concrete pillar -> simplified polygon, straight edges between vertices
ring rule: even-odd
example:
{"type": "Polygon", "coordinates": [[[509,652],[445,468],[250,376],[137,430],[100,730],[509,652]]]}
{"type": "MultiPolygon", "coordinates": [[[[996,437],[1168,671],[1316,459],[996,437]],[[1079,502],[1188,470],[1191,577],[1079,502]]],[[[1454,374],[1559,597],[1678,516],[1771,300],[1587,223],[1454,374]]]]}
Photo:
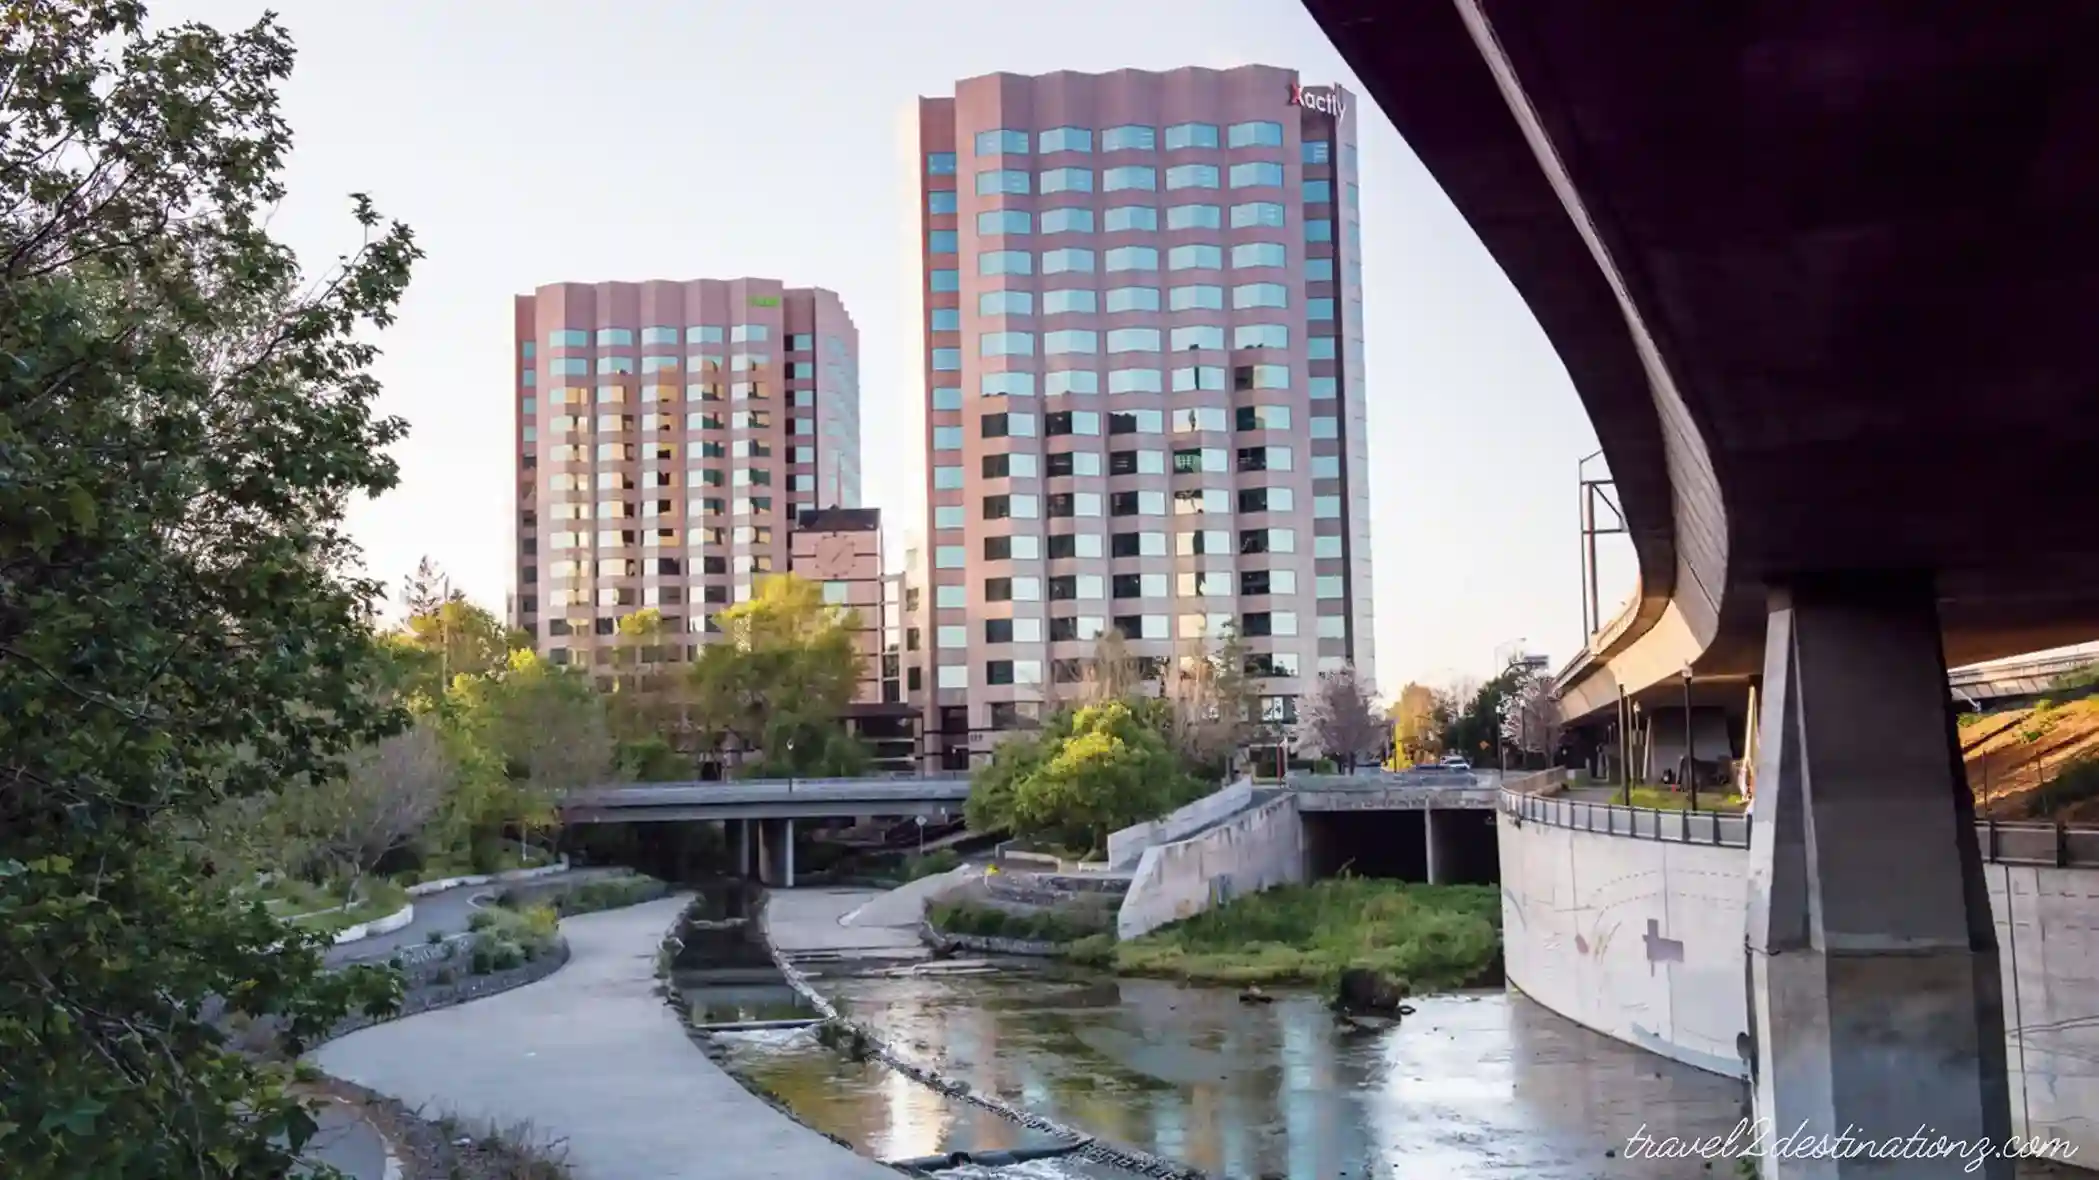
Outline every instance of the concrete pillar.
{"type": "Polygon", "coordinates": [[[795,884],[795,821],[791,818],[781,820],[782,874],[778,885],[782,888],[793,888],[795,884]]]}
{"type": "MultiPolygon", "coordinates": [[[[1999,957],[1945,680],[1932,580],[1854,576],[1797,581],[1772,597],[1767,636],[1750,869],[1748,935],[1757,1115],[1783,1136],[1806,1124],[1808,1136],[1906,1139],[1921,1126],[1952,1141],[2004,1141],[2011,1133],[1999,957]]],[[[1960,1153],[1944,1159],[1810,1158],[1798,1151],[1762,1162],[1765,1180],[1980,1176],[2011,1180],[2014,1164],[1998,1158],[1973,1173],[1960,1153]]]]}
{"type": "Polygon", "coordinates": [[[734,850],[735,861],[734,876],[740,879],[750,879],[753,875],[752,820],[747,819],[729,820],[734,829],[732,842],[734,850]]]}
{"type": "Polygon", "coordinates": [[[1439,811],[1433,808],[1427,808],[1422,811],[1425,852],[1425,877],[1428,884],[1437,885],[1444,884],[1448,858],[1440,855],[1441,829],[1439,822],[1439,811]]]}

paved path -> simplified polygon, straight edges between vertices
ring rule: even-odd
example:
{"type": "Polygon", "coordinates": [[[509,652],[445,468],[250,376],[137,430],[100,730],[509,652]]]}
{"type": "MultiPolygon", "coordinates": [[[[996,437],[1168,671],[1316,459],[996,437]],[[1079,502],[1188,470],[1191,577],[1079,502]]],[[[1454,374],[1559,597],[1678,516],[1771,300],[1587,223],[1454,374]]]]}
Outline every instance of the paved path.
{"type": "MultiPolygon", "coordinates": [[[[308,1160],[333,1167],[352,1180],[391,1180],[387,1170],[388,1151],[383,1137],[349,1104],[336,1099],[322,1104],[316,1114],[319,1129],[305,1147],[304,1155],[308,1160]]],[[[310,1174],[302,1169],[300,1175],[310,1174]]]]}
{"type": "Polygon", "coordinates": [[[413,899],[415,919],[400,930],[333,947],[326,956],[328,965],[383,960],[397,950],[426,943],[433,932],[445,935],[466,931],[477,898],[491,898],[509,887],[548,887],[577,884],[598,878],[630,875],[628,870],[620,868],[586,868],[523,881],[461,886],[413,899]]]}
{"type": "Polygon", "coordinates": [[[896,1180],[896,1172],[823,1139],[747,1092],[689,1042],[678,1020],[655,992],[654,951],[688,900],[673,897],[633,907],[572,918],[561,923],[573,953],[568,965],[544,981],[493,997],[356,1032],[322,1047],[312,1058],[325,1071],[439,1113],[509,1125],[528,1119],[537,1135],[565,1141],[576,1180],[896,1180]]]}

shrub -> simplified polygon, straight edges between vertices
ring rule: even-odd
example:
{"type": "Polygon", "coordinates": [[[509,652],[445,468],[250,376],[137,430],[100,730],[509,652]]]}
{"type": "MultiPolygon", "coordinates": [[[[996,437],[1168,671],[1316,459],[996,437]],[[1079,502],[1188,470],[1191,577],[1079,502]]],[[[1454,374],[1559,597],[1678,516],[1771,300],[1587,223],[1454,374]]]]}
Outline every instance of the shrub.
{"type": "Polygon", "coordinates": [[[951,871],[963,863],[961,856],[953,850],[943,848],[922,856],[915,856],[906,861],[904,875],[905,881],[913,881],[951,871]]]}
{"type": "Polygon", "coordinates": [[[966,900],[951,900],[934,904],[928,911],[929,921],[936,930],[947,933],[1054,943],[1073,943],[1100,932],[1100,923],[1083,920],[1072,915],[1048,910],[1020,913],[966,900]]]}
{"type": "Polygon", "coordinates": [[[551,900],[556,913],[563,917],[625,907],[653,899],[662,893],[662,883],[647,876],[630,876],[588,882],[563,892],[551,900]]]}

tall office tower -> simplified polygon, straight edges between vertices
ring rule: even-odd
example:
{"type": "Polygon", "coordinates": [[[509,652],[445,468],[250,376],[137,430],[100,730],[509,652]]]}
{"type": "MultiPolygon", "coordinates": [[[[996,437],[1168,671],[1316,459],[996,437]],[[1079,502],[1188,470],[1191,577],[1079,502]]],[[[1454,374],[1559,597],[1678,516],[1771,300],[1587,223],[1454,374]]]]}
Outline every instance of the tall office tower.
{"type": "Polygon", "coordinates": [[[790,541],[793,573],[818,584],[824,603],[848,613],[861,666],[860,684],[844,715],[848,729],[863,742],[873,770],[885,773],[909,773],[918,769],[920,712],[905,701],[898,645],[902,639],[901,580],[884,572],[884,549],[880,509],[869,508],[833,508],[801,514],[790,541]]]}
{"type": "Polygon", "coordinates": [[[678,638],[662,644],[689,659],[721,609],[750,595],[755,578],[790,567],[789,531],[797,513],[859,505],[858,333],[836,293],[746,279],[552,284],[515,300],[518,582],[513,620],[553,662],[602,668],[614,662],[619,619],[653,606],[678,638]]]}
{"type": "Polygon", "coordinates": [[[989,733],[1025,724],[1077,679],[1098,635],[1113,627],[1154,667],[1208,645],[1229,625],[1243,637],[1267,722],[1288,723],[1317,673],[1349,661],[1374,678],[1354,102],[1340,87],[1301,86],[1293,71],[1250,65],[1228,70],[986,76],[959,82],[954,96],[919,100],[917,169],[921,173],[932,609],[930,731],[951,768],[984,751],[989,733]]]}

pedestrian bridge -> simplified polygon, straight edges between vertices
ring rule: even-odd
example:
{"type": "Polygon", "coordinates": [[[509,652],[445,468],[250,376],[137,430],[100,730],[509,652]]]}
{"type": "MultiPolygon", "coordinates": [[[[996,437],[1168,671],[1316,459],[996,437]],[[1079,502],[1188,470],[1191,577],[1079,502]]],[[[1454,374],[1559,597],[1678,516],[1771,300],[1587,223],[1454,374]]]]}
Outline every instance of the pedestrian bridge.
{"type": "Polygon", "coordinates": [[[569,824],[920,816],[941,817],[958,815],[970,792],[967,776],[912,778],[822,778],[667,782],[595,787],[571,794],[560,806],[565,821],[569,824]]]}

